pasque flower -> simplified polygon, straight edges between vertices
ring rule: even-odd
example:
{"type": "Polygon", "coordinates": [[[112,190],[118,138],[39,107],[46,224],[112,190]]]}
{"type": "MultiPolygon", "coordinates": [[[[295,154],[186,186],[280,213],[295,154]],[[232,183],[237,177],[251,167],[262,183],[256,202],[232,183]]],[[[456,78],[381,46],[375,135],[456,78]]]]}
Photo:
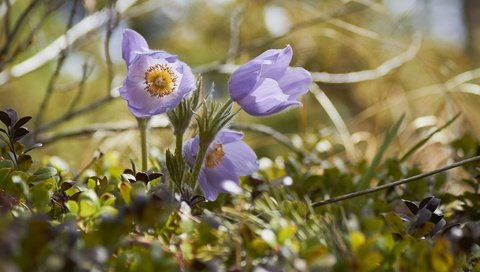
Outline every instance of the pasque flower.
{"type": "MultiPolygon", "coordinates": [[[[212,201],[216,199],[219,193],[224,192],[234,192],[239,189],[239,176],[246,176],[251,174],[258,169],[257,157],[253,150],[244,142],[242,141],[243,133],[227,129],[222,129],[208,148],[199,176],[198,182],[202,189],[206,198],[212,201]]],[[[185,160],[190,166],[194,166],[199,150],[199,137],[197,136],[189,141],[185,144],[183,153],[185,160]]]]}
{"type": "Polygon", "coordinates": [[[168,53],[164,51],[154,50],[149,49],[148,45],[144,38],[138,33],[130,29],[126,29],[123,34],[122,51],[122,56],[126,63],[128,72],[127,77],[123,85],[120,89],[120,93],[123,99],[127,100],[130,111],[137,117],[146,117],[167,112],[178,106],[182,99],[195,89],[195,79],[190,68],[184,63],[178,60],[177,56],[168,53]]]}
{"type": "Polygon", "coordinates": [[[308,91],[308,88],[312,81],[310,73],[304,69],[299,67],[288,67],[292,57],[292,48],[288,45],[283,49],[270,49],[243,65],[233,73],[229,81],[229,90],[231,98],[241,106],[243,110],[252,115],[257,116],[264,116],[277,113],[291,106],[300,106],[303,104],[297,100],[308,91]]]}

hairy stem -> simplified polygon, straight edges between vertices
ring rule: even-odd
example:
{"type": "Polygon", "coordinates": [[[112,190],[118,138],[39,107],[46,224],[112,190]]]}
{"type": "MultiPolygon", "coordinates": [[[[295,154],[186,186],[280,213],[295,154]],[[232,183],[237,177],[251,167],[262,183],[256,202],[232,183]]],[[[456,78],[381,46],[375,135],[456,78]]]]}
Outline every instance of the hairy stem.
{"type": "Polygon", "coordinates": [[[144,171],[148,170],[148,124],[149,118],[147,117],[143,117],[145,118],[137,118],[138,126],[140,133],[141,147],[142,167],[142,171],[144,171]]]}
{"type": "Polygon", "coordinates": [[[349,199],[368,194],[376,192],[382,190],[390,188],[417,180],[440,173],[472,162],[480,161],[480,156],[476,156],[471,158],[460,161],[431,171],[393,182],[364,190],[346,194],[336,197],[313,203],[312,202],[312,207],[317,207],[329,204],[338,202],[349,199]]]}
{"type": "Polygon", "coordinates": [[[207,146],[200,145],[200,149],[197,155],[197,156],[192,174],[192,183],[194,183],[194,191],[196,191],[198,187],[198,179],[200,171],[208,148],[208,144],[207,146]]]}

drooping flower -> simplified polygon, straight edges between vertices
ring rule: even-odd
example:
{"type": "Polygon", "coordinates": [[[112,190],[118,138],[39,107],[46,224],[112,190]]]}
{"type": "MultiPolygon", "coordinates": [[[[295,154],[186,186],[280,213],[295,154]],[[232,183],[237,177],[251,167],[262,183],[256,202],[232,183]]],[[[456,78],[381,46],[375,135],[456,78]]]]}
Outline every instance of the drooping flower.
{"type": "Polygon", "coordinates": [[[182,99],[195,89],[195,78],[189,66],[178,60],[177,56],[168,53],[164,51],[149,49],[148,45],[144,38],[138,33],[130,29],[126,29],[123,34],[122,49],[122,56],[126,63],[128,72],[127,77],[123,85],[120,89],[120,93],[123,99],[127,100],[130,111],[137,117],[147,117],[167,112],[178,106],[182,99]]]}
{"type": "MultiPolygon", "coordinates": [[[[216,199],[219,193],[224,192],[234,193],[240,190],[239,183],[239,176],[246,176],[251,174],[257,170],[259,166],[257,162],[257,157],[253,150],[242,140],[243,133],[227,129],[222,129],[218,134],[208,149],[200,172],[198,181],[207,199],[212,201],[216,199]]],[[[186,143],[184,147],[184,156],[185,160],[190,166],[194,166],[199,149],[199,137],[197,136],[186,143]]]]}
{"type": "Polygon", "coordinates": [[[288,45],[283,49],[270,49],[243,65],[233,73],[229,81],[229,90],[231,98],[241,106],[243,110],[252,115],[257,116],[264,116],[277,113],[291,106],[300,106],[303,104],[297,100],[307,92],[312,80],[310,73],[306,70],[300,67],[288,67],[292,57],[292,48],[288,45]]]}

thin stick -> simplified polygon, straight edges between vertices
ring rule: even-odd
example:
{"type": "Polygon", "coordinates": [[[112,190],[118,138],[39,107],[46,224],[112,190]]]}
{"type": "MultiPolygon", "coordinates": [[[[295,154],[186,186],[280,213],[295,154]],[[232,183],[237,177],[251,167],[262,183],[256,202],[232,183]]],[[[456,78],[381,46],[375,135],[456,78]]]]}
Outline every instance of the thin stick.
{"type": "Polygon", "coordinates": [[[311,207],[317,207],[329,204],[338,202],[360,196],[368,194],[393,187],[417,180],[440,173],[472,162],[480,161],[480,156],[476,156],[471,158],[467,159],[439,168],[432,171],[417,175],[390,183],[382,185],[361,191],[350,193],[329,199],[313,203],[311,207]]]}

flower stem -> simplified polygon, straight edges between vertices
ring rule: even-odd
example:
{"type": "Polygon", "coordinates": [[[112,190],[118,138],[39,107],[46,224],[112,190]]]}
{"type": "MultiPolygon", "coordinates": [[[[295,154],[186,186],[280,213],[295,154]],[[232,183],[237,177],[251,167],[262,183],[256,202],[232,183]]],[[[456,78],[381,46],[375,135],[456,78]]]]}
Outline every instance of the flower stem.
{"type": "Polygon", "coordinates": [[[145,117],[143,118],[137,118],[138,126],[140,133],[141,146],[142,162],[142,171],[147,171],[148,169],[148,125],[149,117],[145,117]]]}
{"type": "Polygon", "coordinates": [[[193,170],[192,175],[192,182],[194,185],[194,191],[196,191],[198,187],[198,180],[199,174],[208,148],[208,144],[207,146],[200,145],[200,149],[197,155],[197,156],[193,170]]]}
{"type": "Polygon", "coordinates": [[[182,155],[183,151],[182,149],[183,147],[183,133],[177,133],[179,134],[175,135],[176,139],[176,147],[175,152],[177,153],[178,151],[178,154],[182,155]]]}

